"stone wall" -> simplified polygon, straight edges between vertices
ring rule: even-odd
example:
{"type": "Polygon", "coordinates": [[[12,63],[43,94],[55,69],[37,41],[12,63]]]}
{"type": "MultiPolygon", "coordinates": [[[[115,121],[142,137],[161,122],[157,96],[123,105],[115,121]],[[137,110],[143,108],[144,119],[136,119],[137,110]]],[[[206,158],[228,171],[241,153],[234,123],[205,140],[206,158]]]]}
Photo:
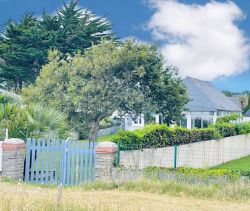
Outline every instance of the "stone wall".
{"type": "MultiPolygon", "coordinates": [[[[228,161],[240,158],[245,156],[250,155],[250,135],[240,135],[217,140],[213,140],[193,143],[189,144],[181,145],[177,147],[177,166],[185,166],[199,168],[203,168],[215,166],[228,161]]],[[[162,147],[164,148],[148,149],[128,151],[121,151],[120,156],[120,164],[126,168],[138,169],[142,169],[148,166],[174,167],[174,147],[162,147]]]]}
{"type": "Polygon", "coordinates": [[[95,165],[96,170],[96,174],[95,176],[96,180],[110,180],[112,176],[112,173],[116,159],[117,153],[117,146],[115,143],[111,142],[101,142],[97,145],[96,150],[96,167],[95,165]]]}
{"type": "Polygon", "coordinates": [[[22,180],[23,178],[24,167],[25,153],[25,143],[23,140],[17,139],[8,139],[1,143],[2,153],[2,176],[4,177],[8,177],[14,179],[22,180]]]}

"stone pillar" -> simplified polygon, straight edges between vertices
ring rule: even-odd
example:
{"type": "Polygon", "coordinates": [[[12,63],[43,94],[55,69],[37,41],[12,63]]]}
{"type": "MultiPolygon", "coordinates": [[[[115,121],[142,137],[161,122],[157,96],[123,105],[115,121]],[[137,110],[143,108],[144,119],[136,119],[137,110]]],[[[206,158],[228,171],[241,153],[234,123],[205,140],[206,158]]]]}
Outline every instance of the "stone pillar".
{"type": "Polygon", "coordinates": [[[117,144],[116,144],[112,142],[101,142],[97,145],[96,150],[96,180],[111,180],[112,170],[114,167],[115,162],[117,155],[117,151],[118,149],[117,144]]]}
{"type": "Polygon", "coordinates": [[[22,180],[23,178],[24,167],[25,153],[25,143],[22,139],[10,138],[12,139],[8,139],[3,142],[2,143],[2,176],[4,177],[8,177],[13,179],[22,180]]]}

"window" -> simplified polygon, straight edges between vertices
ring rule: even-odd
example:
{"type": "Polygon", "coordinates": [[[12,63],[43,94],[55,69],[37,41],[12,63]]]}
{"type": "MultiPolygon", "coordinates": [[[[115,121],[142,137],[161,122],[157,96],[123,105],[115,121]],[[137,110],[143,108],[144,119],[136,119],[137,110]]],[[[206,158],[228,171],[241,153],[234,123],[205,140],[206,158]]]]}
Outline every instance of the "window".
{"type": "Polygon", "coordinates": [[[192,128],[207,128],[209,124],[213,122],[213,119],[211,118],[197,118],[199,117],[192,119],[192,128]]]}
{"type": "Polygon", "coordinates": [[[187,118],[183,117],[180,121],[180,126],[181,126],[186,128],[187,126],[187,118]]]}
{"type": "Polygon", "coordinates": [[[142,124],[142,120],[141,116],[139,116],[135,119],[133,119],[132,124],[133,125],[141,125],[142,124]]]}

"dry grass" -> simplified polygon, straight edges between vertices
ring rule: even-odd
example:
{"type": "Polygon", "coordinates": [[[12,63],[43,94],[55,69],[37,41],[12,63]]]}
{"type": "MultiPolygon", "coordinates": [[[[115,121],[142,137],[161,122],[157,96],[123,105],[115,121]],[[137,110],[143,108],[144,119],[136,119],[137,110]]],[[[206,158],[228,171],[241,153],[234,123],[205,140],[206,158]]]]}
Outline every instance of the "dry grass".
{"type": "Polygon", "coordinates": [[[98,211],[107,210],[129,210],[133,211],[139,210],[143,211],[152,210],[218,210],[249,210],[250,204],[250,200],[240,201],[221,200],[213,199],[201,199],[189,196],[184,192],[180,192],[177,197],[169,193],[161,194],[156,193],[138,192],[141,190],[127,190],[127,186],[116,188],[112,185],[100,187],[103,189],[113,189],[111,190],[97,190],[97,188],[84,187],[66,188],[61,188],[61,198],[60,195],[60,189],[54,187],[54,188],[34,186],[21,183],[0,182],[0,210],[8,211],[11,210],[37,210],[85,210],[94,210],[98,211]]]}

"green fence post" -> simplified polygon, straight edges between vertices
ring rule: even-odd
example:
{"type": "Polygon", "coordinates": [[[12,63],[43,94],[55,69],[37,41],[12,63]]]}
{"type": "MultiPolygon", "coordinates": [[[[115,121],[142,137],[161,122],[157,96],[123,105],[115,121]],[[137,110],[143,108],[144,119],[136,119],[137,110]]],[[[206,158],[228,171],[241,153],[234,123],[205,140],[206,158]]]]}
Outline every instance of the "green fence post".
{"type": "Polygon", "coordinates": [[[118,141],[118,145],[117,156],[117,165],[120,165],[120,141],[118,141]]]}
{"type": "Polygon", "coordinates": [[[177,146],[175,143],[174,148],[174,168],[176,171],[177,165],[177,146]]]}

